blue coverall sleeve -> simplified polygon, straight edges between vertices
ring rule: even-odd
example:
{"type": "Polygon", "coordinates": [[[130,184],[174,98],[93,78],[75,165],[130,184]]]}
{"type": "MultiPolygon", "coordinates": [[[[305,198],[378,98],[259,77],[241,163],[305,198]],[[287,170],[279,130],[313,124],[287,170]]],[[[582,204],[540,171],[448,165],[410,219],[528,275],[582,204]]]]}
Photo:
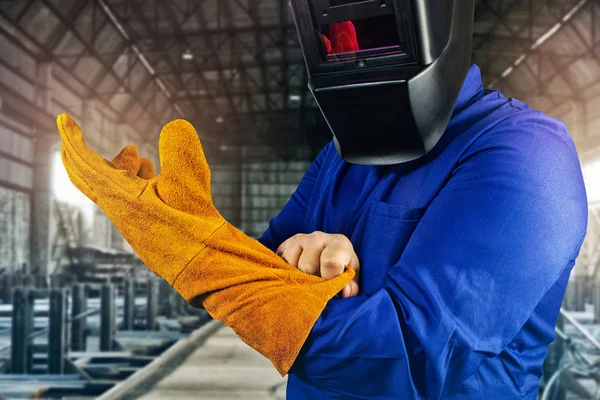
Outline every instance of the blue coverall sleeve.
{"type": "MultiPolygon", "coordinates": [[[[425,398],[437,399],[477,371],[485,360],[502,352],[532,315],[536,306],[565,270],[573,267],[587,228],[587,202],[579,162],[571,138],[562,123],[540,118],[488,133],[479,137],[462,156],[447,183],[427,208],[397,262],[390,266],[384,287],[369,297],[363,294],[350,299],[332,299],[320,316],[291,371],[303,381],[342,398],[401,399],[425,398]]],[[[394,237],[380,247],[393,246],[394,237]]]]}
{"type": "Polygon", "coordinates": [[[268,229],[262,234],[258,241],[266,247],[274,251],[287,239],[299,233],[307,233],[305,224],[307,207],[324,160],[332,143],[331,141],[319,154],[309,168],[303,177],[297,188],[279,214],[270,221],[268,229]]]}

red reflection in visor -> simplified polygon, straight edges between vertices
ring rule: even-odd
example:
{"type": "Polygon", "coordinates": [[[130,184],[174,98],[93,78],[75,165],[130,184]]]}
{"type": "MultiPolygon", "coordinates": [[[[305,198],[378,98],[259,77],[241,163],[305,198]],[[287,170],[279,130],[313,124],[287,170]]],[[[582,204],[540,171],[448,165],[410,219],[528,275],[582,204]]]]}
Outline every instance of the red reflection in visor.
{"type": "Polygon", "coordinates": [[[332,46],[331,41],[326,37],[328,36],[322,35],[325,44],[326,50],[328,55],[332,54],[332,46]]]}
{"type": "Polygon", "coordinates": [[[330,41],[324,34],[323,37],[327,50],[327,54],[336,54],[354,52],[360,51],[359,50],[358,40],[354,24],[350,20],[342,22],[331,24],[329,28],[329,32],[331,39],[330,41]]]}

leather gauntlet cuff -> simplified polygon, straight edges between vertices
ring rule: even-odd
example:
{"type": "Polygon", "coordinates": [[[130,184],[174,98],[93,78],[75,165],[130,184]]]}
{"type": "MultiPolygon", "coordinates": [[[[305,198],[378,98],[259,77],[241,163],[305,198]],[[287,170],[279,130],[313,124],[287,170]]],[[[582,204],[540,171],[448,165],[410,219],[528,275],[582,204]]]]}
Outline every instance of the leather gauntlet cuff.
{"type": "Polygon", "coordinates": [[[205,241],[205,247],[187,266],[176,279],[173,286],[189,303],[204,307],[211,316],[229,326],[245,342],[270,360],[283,377],[288,373],[315,323],[329,300],[342,290],[354,277],[355,271],[348,266],[343,274],[330,280],[307,274],[288,264],[273,252],[247,236],[228,223],[226,223],[205,241]]]}

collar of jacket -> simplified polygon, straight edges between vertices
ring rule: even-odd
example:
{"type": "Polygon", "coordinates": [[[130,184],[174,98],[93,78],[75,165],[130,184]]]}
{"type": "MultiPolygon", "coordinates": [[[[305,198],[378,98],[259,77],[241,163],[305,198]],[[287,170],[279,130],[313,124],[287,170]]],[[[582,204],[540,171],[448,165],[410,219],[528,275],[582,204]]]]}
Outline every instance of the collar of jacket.
{"type": "Polygon", "coordinates": [[[480,68],[476,64],[472,64],[469,69],[466,77],[453,113],[453,117],[462,111],[470,104],[478,99],[484,90],[480,68]]]}

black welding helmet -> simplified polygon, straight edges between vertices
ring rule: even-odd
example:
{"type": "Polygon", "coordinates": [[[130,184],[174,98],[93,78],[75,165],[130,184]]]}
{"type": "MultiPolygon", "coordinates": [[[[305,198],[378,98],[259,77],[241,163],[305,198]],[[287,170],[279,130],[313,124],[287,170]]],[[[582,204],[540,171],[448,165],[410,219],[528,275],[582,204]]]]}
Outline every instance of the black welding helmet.
{"type": "Polygon", "coordinates": [[[367,165],[390,165],[408,162],[424,156],[439,142],[450,120],[469,67],[471,58],[474,11],[474,0],[291,0],[292,10],[309,76],[309,87],[332,132],[339,155],[348,162],[367,165]]]}

